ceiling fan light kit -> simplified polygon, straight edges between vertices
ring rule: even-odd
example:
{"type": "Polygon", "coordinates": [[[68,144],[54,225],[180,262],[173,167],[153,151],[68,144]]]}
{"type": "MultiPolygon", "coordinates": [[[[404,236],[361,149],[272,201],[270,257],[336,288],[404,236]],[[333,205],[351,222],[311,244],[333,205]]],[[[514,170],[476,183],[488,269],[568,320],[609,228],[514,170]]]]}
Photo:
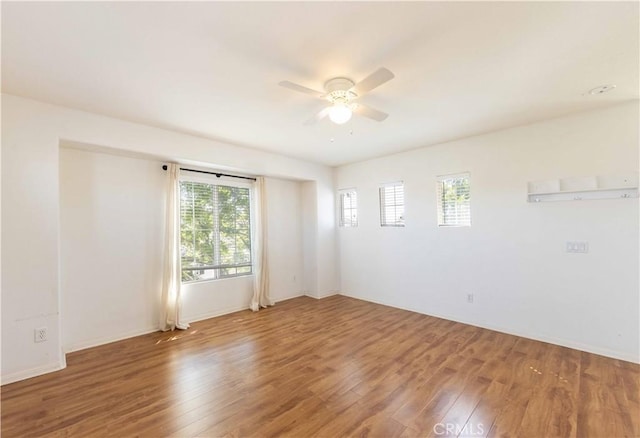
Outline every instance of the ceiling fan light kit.
{"type": "Polygon", "coordinates": [[[352,102],[367,92],[372,90],[393,78],[393,73],[385,68],[380,68],[357,84],[351,80],[343,77],[332,78],[324,84],[324,93],[287,81],[279,82],[281,86],[326,100],[332,105],[324,108],[313,117],[304,123],[310,125],[328,116],[331,121],[337,124],[343,124],[349,121],[354,113],[378,121],[382,121],[389,117],[386,113],[358,103],[352,102]]]}
{"type": "Polygon", "coordinates": [[[331,121],[337,124],[343,124],[349,121],[355,108],[349,102],[358,96],[352,91],[349,90],[355,85],[354,82],[346,78],[335,78],[326,82],[324,87],[327,92],[326,98],[332,105],[329,110],[329,117],[331,121]]]}
{"type": "Polygon", "coordinates": [[[336,103],[329,109],[329,117],[331,121],[337,124],[343,124],[347,122],[351,119],[352,115],[352,109],[347,105],[343,103],[336,103]]]}

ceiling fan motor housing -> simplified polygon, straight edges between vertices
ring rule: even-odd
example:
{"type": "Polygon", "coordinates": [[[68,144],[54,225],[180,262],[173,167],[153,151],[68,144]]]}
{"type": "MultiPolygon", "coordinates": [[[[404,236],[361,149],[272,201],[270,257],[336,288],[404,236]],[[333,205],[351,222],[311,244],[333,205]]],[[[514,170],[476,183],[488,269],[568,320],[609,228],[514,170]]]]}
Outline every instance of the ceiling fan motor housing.
{"type": "Polygon", "coordinates": [[[351,100],[356,98],[358,96],[353,91],[349,91],[355,84],[350,79],[344,78],[335,78],[326,82],[324,86],[325,90],[327,93],[327,99],[332,103],[347,103],[351,100]]]}

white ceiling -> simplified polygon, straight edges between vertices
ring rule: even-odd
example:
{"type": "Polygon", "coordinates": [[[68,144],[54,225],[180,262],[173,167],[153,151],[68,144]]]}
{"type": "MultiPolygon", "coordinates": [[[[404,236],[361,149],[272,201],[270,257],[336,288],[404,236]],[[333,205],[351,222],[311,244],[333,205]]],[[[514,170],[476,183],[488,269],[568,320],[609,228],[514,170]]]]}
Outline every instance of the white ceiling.
{"type": "Polygon", "coordinates": [[[575,112],[639,98],[639,3],[559,3],[353,2],[216,3],[190,2],[146,3],[106,2],[24,3],[2,2],[2,85],[4,92],[327,164],[338,165],[575,112]],[[325,120],[312,127],[302,123],[322,108],[323,102],[276,85],[284,79],[320,90],[326,80],[337,75],[358,81],[382,65],[394,72],[397,77],[363,97],[362,102],[391,114],[382,123],[356,117],[341,127],[325,120]],[[616,90],[600,96],[584,95],[587,90],[602,84],[617,84],[616,90]]]}

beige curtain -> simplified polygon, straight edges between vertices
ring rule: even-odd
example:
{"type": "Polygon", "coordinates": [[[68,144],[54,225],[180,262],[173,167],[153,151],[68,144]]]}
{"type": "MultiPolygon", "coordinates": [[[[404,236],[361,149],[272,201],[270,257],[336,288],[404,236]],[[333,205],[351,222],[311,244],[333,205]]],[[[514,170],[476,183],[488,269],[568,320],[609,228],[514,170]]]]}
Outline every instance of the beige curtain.
{"type": "Polygon", "coordinates": [[[169,163],[167,171],[166,202],[166,216],[164,244],[164,256],[160,329],[163,331],[189,328],[189,324],[180,321],[181,264],[180,257],[180,204],[179,181],[180,170],[178,165],[169,163]]]}
{"type": "Polygon", "coordinates": [[[254,188],[253,241],[252,239],[254,282],[253,286],[254,292],[250,306],[251,310],[256,311],[260,309],[274,304],[269,295],[268,259],[267,254],[268,249],[266,193],[265,181],[263,177],[257,177],[254,188]]]}

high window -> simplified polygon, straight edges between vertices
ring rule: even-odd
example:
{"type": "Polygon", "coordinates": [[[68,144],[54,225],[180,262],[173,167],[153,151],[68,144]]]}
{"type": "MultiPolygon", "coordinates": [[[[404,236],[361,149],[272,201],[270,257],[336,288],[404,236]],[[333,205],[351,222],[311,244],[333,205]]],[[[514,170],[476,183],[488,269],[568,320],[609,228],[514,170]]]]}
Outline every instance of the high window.
{"type": "Polygon", "coordinates": [[[340,209],[340,219],[339,223],[341,227],[357,227],[358,223],[357,210],[357,193],[355,189],[349,189],[339,191],[340,209]]]}
{"type": "Polygon", "coordinates": [[[251,248],[251,219],[250,209],[251,199],[249,186],[217,184],[185,180],[180,182],[180,239],[182,282],[188,282],[210,280],[252,274],[251,248]]]}
{"type": "Polygon", "coordinates": [[[404,189],[403,182],[396,182],[382,185],[379,190],[380,204],[380,222],[383,227],[387,226],[404,227],[405,222],[404,217],[404,189]]]}
{"type": "Polygon", "coordinates": [[[438,211],[438,226],[471,226],[470,197],[470,186],[469,173],[464,174],[450,175],[439,177],[437,183],[438,211]]]}

